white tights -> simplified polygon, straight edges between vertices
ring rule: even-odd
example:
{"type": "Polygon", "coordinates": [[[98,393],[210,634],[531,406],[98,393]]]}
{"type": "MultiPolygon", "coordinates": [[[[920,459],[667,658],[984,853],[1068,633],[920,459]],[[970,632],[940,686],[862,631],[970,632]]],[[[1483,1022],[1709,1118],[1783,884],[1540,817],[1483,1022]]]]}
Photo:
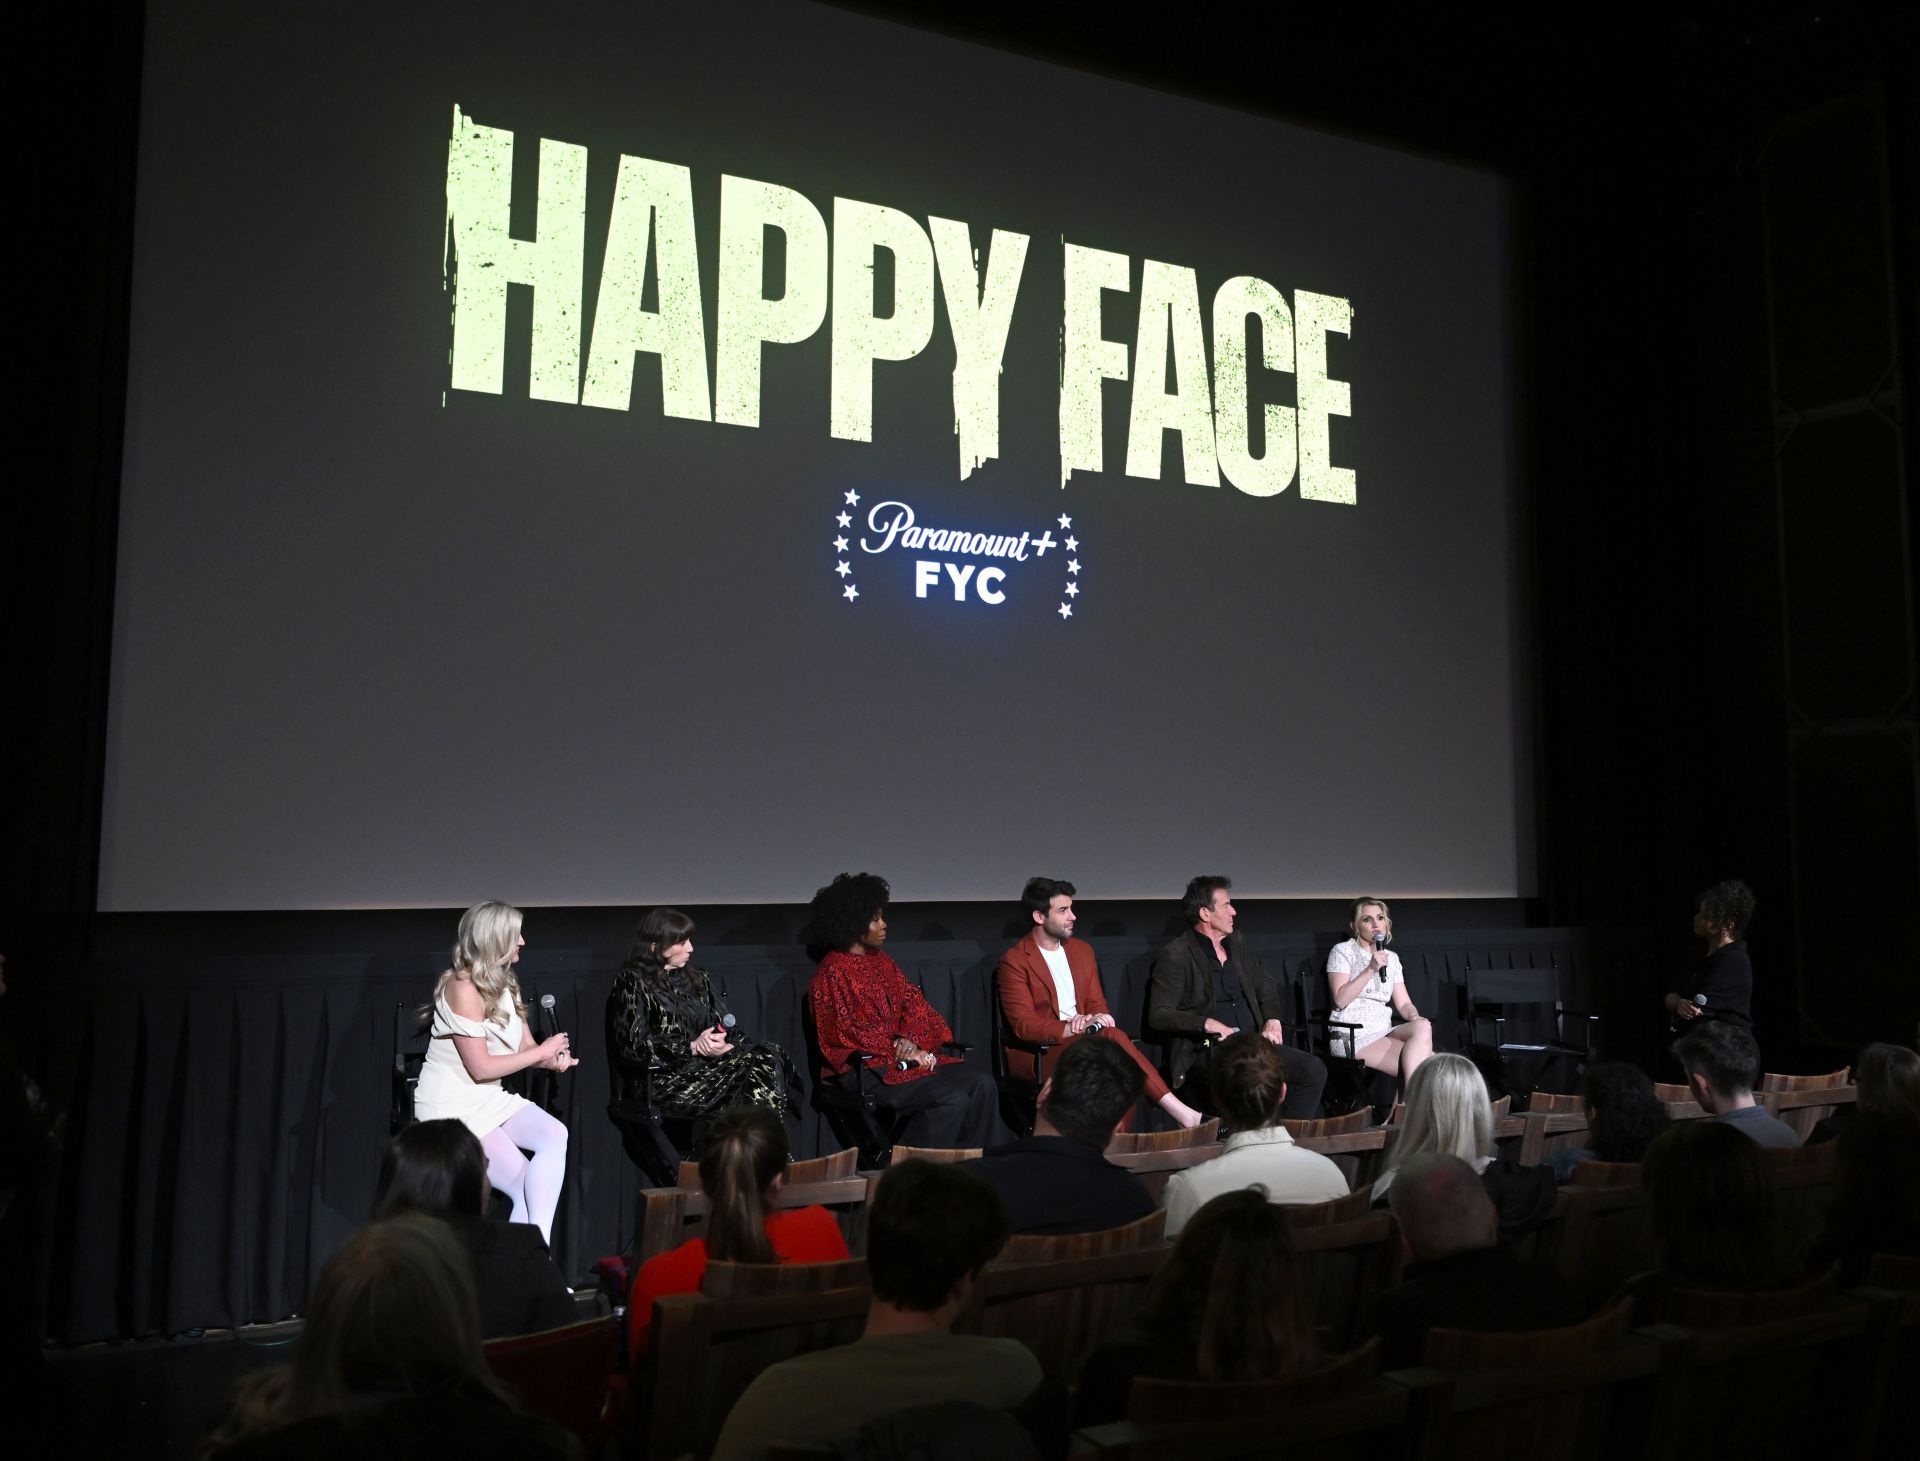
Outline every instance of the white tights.
{"type": "Polygon", "coordinates": [[[551,1228],[563,1184],[568,1135],[565,1125],[537,1107],[528,1104],[481,1140],[487,1161],[487,1176],[493,1188],[506,1194],[512,1202],[511,1221],[537,1225],[543,1237],[551,1244],[551,1228]],[[522,1151],[532,1153],[529,1161],[522,1151]]]}

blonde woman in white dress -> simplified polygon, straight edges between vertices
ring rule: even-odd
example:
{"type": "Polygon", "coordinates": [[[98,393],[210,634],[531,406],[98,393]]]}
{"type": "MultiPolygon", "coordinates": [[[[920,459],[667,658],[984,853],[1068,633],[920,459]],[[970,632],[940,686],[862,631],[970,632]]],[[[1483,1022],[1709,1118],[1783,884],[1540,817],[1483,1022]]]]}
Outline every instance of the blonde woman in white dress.
{"type": "Polygon", "coordinates": [[[1354,901],[1350,923],[1351,938],[1336,946],[1328,956],[1327,973],[1336,1019],[1361,1027],[1353,1032],[1334,1031],[1334,1052],[1360,1061],[1369,1067],[1398,1077],[1403,1092],[1415,1069],[1433,1053],[1431,1026],[1412,1003],[1397,955],[1387,948],[1393,935],[1388,905],[1376,897],[1362,897],[1354,901]],[[1395,1026],[1391,1015],[1397,1010],[1405,1023],[1395,1026]]]}
{"type": "Polygon", "coordinates": [[[568,1135],[565,1125],[500,1084],[505,1076],[533,1067],[561,1072],[576,1066],[565,1032],[535,1043],[513,967],[524,944],[521,911],[503,903],[482,902],[463,914],[449,968],[439,977],[431,1010],[431,1039],[414,1096],[418,1120],[458,1119],[479,1137],[486,1156],[488,1181],[512,1200],[511,1221],[534,1224],[548,1241],[563,1182],[568,1135]]]}

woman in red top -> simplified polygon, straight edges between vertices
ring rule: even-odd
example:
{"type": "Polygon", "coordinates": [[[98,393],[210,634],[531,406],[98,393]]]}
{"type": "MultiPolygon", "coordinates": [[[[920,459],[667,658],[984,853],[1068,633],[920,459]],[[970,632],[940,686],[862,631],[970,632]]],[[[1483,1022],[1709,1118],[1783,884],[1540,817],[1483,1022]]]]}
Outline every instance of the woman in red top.
{"type": "Polygon", "coordinates": [[[629,1352],[636,1367],[646,1355],[654,1299],[666,1295],[699,1292],[709,1260],[750,1263],[823,1262],[848,1259],[849,1249],[832,1213],[820,1206],[774,1211],[771,1201],[786,1179],[789,1147],[781,1120],[761,1107],[725,1111],[708,1128],[699,1160],[702,1187],[709,1204],[708,1236],[692,1239],[640,1266],[629,1299],[629,1352]]]}
{"type": "Polygon", "coordinates": [[[854,1081],[854,1062],[861,1059],[886,1087],[884,1102],[907,1119],[895,1139],[911,1145],[942,1148],[982,1147],[1008,1139],[998,1113],[997,1085],[988,1071],[968,1066],[963,1057],[938,1053],[954,1037],[946,1022],[882,948],[887,936],[885,913],[891,895],[887,882],[876,875],[843,873],[817,892],[812,903],[813,930],[819,943],[830,950],[820,963],[808,990],[826,1079],[854,1081]]]}

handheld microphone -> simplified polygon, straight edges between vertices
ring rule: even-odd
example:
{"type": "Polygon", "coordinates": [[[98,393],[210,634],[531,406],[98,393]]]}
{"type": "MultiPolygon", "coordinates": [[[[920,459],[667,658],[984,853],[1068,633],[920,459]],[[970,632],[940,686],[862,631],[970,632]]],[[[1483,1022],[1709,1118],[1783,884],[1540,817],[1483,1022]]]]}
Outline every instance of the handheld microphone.
{"type": "Polygon", "coordinates": [[[734,1035],[737,1023],[736,1017],[729,1011],[721,1017],[720,1026],[725,1032],[725,1037],[730,1043],[734,1035]]]}
{"type": "Polygon", "coordinates": [[[546,1022],[549,1036],[554,1033],[554,1012],[556,1004],[556,996],[550,992],[541,995],[538,1002],[540,1008],[546,1016],[546,1022]]]}
{"type": "MultiPolygon", "coordinates": [[[[1375,934],[1375,948],[1376,952],[1384,953],[1386,948],[1386,940],[1384,934],[1375,934]]],[[[1387,966],[1383,964],[1379,971],[1379,978],[1384,985],[1387,981],[1388,975],[1387,966]]]]}

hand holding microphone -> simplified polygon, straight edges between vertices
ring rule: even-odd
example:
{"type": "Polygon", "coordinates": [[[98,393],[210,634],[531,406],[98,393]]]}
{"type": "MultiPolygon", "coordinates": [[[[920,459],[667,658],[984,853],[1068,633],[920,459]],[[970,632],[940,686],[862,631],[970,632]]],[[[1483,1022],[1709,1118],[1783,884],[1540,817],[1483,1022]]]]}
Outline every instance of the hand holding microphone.
{"type": "Polygon", "coordinates": [[[1388,982],[1388,957],[1386,951],[1386,939],[1384,933],[1377,933],[1375,937],[1372,967],[1378,974],[1383,986],[1388,982]]]}

